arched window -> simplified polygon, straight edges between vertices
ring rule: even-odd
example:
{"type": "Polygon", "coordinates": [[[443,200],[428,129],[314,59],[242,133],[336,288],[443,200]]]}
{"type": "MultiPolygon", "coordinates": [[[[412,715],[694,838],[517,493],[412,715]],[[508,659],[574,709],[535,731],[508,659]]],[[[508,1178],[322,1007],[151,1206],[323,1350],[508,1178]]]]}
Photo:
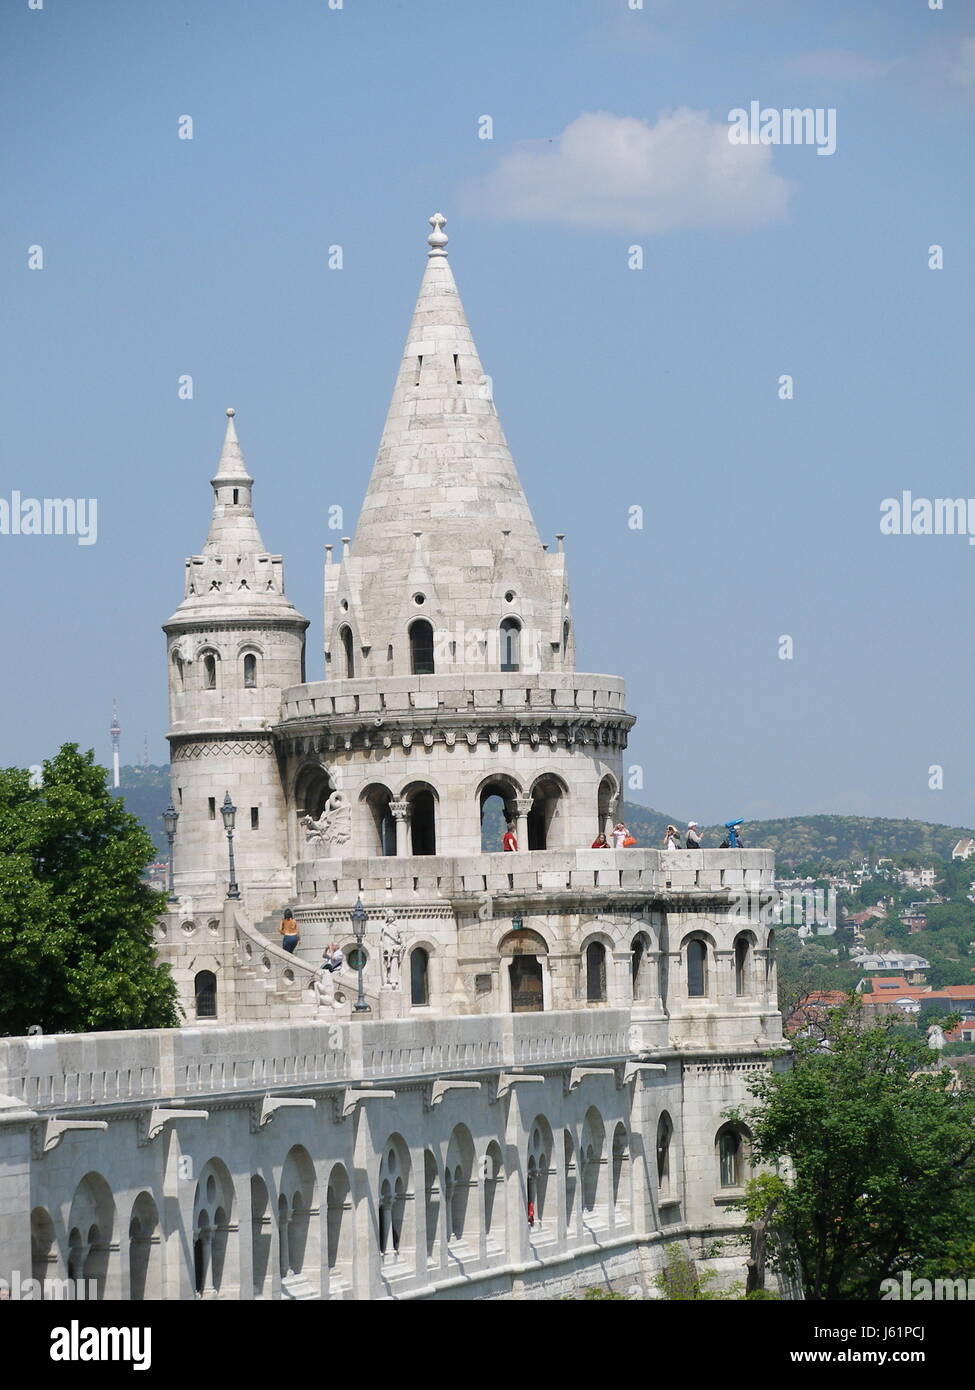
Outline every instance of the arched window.
{"type": "Polygon", "coordinates": [[[636,935],[631,942],[631,987],[632,997],[635,1001],[645,998],[647,979],[646,957],[647,939],[642,933],[636,935]]]}
{"type": "Polygon", "coordinates": [[[410,954],[410,977],[411,1005],[415,1007],[429,1005],[429,954],[423,947],[415,947],[410,954]]]}
{"type": "Polygon", "coordinates": [[[669,1115],[665,1110],[661,1115],[658,1123],[656,1137],[656,1156],[658,1187],[659,1191],[663,1193],[669,1189],[670,1177],[670,1154],[673,1131],[673,1125],[669,1115]]]}
{"type": "Polygon", "coordinates": [[[175,687],[181,693],[184,689],[185,682],[184,669],[184,661],[177,651],[173,656],[173,664],[175,672],[175,687]]]}
{"type": "Polygon", "coordinates": [[[562,627],[562,660],[566,660],[568,653],[570,629],[570,625],[568,620],[564,620],[562,627]]]}
{"type": "Polygon", "coordinates": [[[741,935],[736,938],[734,945],[735,985],[736,996],[745,996],[748,991],[748,975],[750,942],[746,935],[741,935]]]}
{"type": "Polygon", "coordinates": [[[500,671],[505,672],[516,672],[520,670],[520,645],[521,625],[515,618],[505,618],[502,622],[500,628],[500,671]]]}
{"type": "Polygon", "coordinates": [[[343,649],[345,669],[345,677],[351,679],[355,677],[355,661],[352,629],[346,625],[340,629],[339,636],[343,649]]]}
{"type": "Polygon", "coordinates": [[[718,1133],[717,1142],[720,1186],[725,1187],[739,1187],[743,1184],[744,1170],[744,1150],[742,1134],[734,1125],[725,1125],[718,1133]]]}
{"type": "Polygon", "coordinates": [[[705,942],[694,937],[687,944],[686,954],[687,958],[687,992],[689,997],[704,997],[707,993],[707,948],[705,942]]]}
{"type": "Polygon", "coordinates": [[[217,1017],[216,996],[216,978],[213,972],[205,970],[197,973],[194,982],[195,1010],[197,1018],[213,1018],[217,1017]]]}
{"type": "Polygon", "coordinates": [[[208,690],[215,690],[217,685],[216,668],[216,657],[211,653],[206,653],[203,659],[203,680],[204,688],[208,690]]]}
{"type": "Polygon", "coordinates": [[[410,833],[412,854],[416,856],[436,854],[436,802],[433,792],[428,788],[422,786],[408,795],[410,819],[410,833]]]}
{"type": "Polygon", "coordinates": [[[434,640],[432,624],[424,619],[418,619],[411,624],[409,630],[411,673],[423,675],[435,673],[434,654],[434,640]]]}
{"type": "Polygon", "coordinates": [[[769,931],[767,942],[767,949],[765,965],[765,983],[766,991],[770,991],[772,987],[773,972],[775,964],[775,935],[774,931],[769,931]]]}
{"type": "Polygon", "coordinates": [[[588,1002],[606,1002],[606,953],[605,946],[600,942],[594,941],[587,946],[585,955],[586,969],[586,997],[588,1002]]]}
{"type": "Polygon", "coordinates": [[[257,684],[257,657],[252,653],[246,653],[243,659],[243,682],[245,688],[256,688],[257,684]]]}

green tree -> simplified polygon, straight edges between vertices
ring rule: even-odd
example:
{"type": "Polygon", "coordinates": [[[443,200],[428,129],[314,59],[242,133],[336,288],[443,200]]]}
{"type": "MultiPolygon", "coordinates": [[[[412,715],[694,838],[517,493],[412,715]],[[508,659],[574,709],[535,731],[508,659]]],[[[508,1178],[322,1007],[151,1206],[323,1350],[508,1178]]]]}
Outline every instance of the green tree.
{"type": "Polygon", "coordinates": [[[894,1019],[866,1025],[858,1002],[851,996],[844,1007],[829,1011],[818,1035],[796,1039],[793,1067],[760,1076],[750,1087],[758,1107],[735,1116],[751,1128],[755,1159],[791,1174],[776,1185],[775,1229],[778,1235],[778,1261],[799,1272],[807,1299],[875,1299],[882,1281],[906,1269],[921,1277],[967,1275],[975,1227],[975,1088],[965,1079],[954,1089],[951,1071],[936,1066],[922,1036],[912,1040],[897,1032],[894,1019]]]}
{"type": "Polygon", "coordinates": [[[0,1034],[20,1035],[34,1024],[49,1032],[179,1026],[176,989],[167,968],[156,963],[152,929],[165,898],[142,881],[140,874],[155,855],[149,836],[106,787],[105,770],[94,763],[94,755],[69,744],[43,765],[41,784],[34,786],[26,769],[0,769],[0,1034]]]}

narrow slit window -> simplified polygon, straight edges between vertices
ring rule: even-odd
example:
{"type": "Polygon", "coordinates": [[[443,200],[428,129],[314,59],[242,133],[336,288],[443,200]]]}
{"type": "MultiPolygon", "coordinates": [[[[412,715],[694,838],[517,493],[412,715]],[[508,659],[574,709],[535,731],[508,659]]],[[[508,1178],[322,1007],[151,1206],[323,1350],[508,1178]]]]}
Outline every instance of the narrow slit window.
{"type": "Polygon", "coordinates": [[[421,354],[417,358],[414,381],[414,386],[419,386],[423,359],[421,354]]]}
{"type": "Polygon", "coordinates": [[[251,829],[259,829],[259,807],[250,807],[250,817],[251,829]]]}
{"type": "Polygon", "coordinates": [[[213,797],[208,798],[208,812],[210,821],[215,820],[216,814],[216,804],[214,796],[213,797]]]}
{"type": "Polygon", "coordinates": [[[239,490],[235,488],[232,495],[233,499],[233,504],[237,505],[239,501],[239,490]]]}
{"type": "Polygon", "coordinates": [[[458,354],[453,354],[453,360],[456,383],[458,384],[462,384],[462,380],[458,354]]]}

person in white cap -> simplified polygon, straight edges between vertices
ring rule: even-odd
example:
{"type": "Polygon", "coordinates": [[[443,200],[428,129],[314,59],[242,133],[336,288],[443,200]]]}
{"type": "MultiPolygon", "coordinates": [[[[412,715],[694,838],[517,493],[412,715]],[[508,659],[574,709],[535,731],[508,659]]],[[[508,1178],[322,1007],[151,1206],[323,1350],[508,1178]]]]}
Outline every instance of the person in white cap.
{"type": "Polygon", "coordinates": [[[698,823],[691,820],[688,824],[685,840],[685,847],[688,849],[701,849],[702,845],[701,836],[698,829],[698,823]]]}

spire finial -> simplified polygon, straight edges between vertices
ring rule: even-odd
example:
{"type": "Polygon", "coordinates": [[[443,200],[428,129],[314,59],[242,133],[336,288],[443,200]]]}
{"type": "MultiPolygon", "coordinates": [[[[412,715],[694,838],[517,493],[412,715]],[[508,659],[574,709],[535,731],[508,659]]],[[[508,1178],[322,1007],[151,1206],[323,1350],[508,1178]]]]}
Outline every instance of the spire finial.
{"type": "Polygon", "coordinates": [[[445,248],[449,239],[442,230],[447,220],[441,213],[437,212],[428,219],[433,229],[427,238],[430,249],[427,256],[447,256],[445,248]]]}
{"type": "Polygon", "coordinates": [[[228,418],[234,418],[236,414],[236,410],[232,407],[228,407],[225,412],[228,418]]]}

